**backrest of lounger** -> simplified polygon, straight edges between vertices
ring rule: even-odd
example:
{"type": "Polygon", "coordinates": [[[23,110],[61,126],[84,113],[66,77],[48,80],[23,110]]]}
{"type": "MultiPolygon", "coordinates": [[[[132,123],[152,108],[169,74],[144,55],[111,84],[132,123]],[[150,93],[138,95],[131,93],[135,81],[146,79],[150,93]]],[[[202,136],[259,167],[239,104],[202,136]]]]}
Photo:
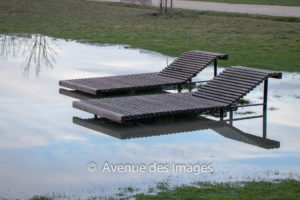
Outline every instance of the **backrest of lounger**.
{"type": "Polygon", "coordinates": [[[228,59],[228,55],[224,54],[208,52],[203,51],[193,50],[194,51],[189,51],[184,53],[173,62],[160,72],[159,71],[159,75],[167,77],[174,78],[184,81],[187,81],[194,77],[201,71],[205,68],[212,62],[216,59],[228,59]]]}
{"type": "Polygon", "coordinates": [[[195,96],[211,100],[228,104],[228,106],[236,102],[251,91],[258,85],[266,79],[270,77],[273,78],[282,78],[282,72],[277,72],[266,70],[244,67],[229,67],[220,73],[218,76],[211,80],[205,85],[199,88],[197,92],[193,93],[193,96],[195,96]]]}

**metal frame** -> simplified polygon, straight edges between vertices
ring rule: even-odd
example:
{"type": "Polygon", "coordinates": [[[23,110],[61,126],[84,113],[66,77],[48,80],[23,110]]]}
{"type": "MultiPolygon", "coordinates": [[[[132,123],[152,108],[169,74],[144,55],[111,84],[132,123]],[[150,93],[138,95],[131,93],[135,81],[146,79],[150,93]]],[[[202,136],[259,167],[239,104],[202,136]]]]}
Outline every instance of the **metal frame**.
{"type": "Polygon", "coordinates": [[[217,59],[214,59],[214,77],[218,76],[217,75],[217,59]]]}
{"type": "Polygon", "coordinates": [[[229,112],[229,119],[225,120],[224,119],[224,110],[222,109],[220,109],[220,121],[228,121],[230,125],[233,125],[233,121],[258,118],[263,118],[263,138],[266,139],[267,137],[267,112],[268,90],[268,79],[267,77],[264,81],[263,101],[263,103],[251,104],[243,105],[239,105],[231,106],[229,112]],[[263,115],[260,115],[248,117],[238,118],[234,119],[233,116],[233,110],[234,108],[245,107],[249,107],[251,106],[263,106],[263,115]]]}

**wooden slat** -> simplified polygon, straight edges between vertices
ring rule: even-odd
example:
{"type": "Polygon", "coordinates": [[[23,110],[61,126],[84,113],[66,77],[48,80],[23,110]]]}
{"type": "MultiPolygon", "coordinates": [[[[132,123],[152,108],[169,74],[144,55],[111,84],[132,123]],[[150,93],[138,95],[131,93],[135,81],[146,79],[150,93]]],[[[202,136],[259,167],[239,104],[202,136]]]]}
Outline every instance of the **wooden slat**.
{"type": "Polygon", "coordinates": [[[221,76],[219,76],[215,78],[215,80],[219,80],[223,82],[230,83],[232,83],[240,86],[240,85],[248,87],[252,85],[251,83],[243,82],[244,81],[239,81],[227,78],[226,76],[226,78],[221,76]]]}
{"type": "Polygon", "coordinates": [[[211,92],[215,94],[221,94],[228,97],[238,97],[242,94],[244,93],[239,91],[237,93],[237,91],[235,92],[229,91],[218,89],[211,87],[202,87],[202,91],[209,92],[207,93],[211,92]]]}
{"type": "Polygon", "coordinates": [[[265,76],[266,74],[267,73],[256,72],[258,71],[253,71],[241,68],[237,68],[231,67],[229,70],[231,71],[238,72],[246,74],[256,75],[261,76],[261,75],[265,76]]]}
{"type": "MultiPolygon", "coordinates": [[[[163,76],[176,77],[178,77],[171,74],[172,72],[172,67],[181,68],[185,68],[189,70],[195,70],[195,72],[192,72],[188,73],[184,76],[182,76],[182,72],[180,78],[185,78],[185,80],[189,80],[211,63],[213,60],[219,58],[216,56],[220,54],[213,55],[206,52],[204,53],[200,51],[191,51],[185,53],[177,59],[175,61],[162,71],[159,73],[163,76]],[[167,71],[170,73],[165,73],[165,71],[167,71]],[[171,70],[168,69],[170,68],[171,70]]],[[[175,70],[173,70],[174,72],[172,73],[176,74],[178,72],[175,70]]],[[[184,71],[187,72],[189,71],[184,71]]]]}
{"type": "Polygon", "coordinates": [[[184,68],[198,71],[206,67],[207,66],[206,64],[198,65],[193,65],[187,64],[183,66],[184,65],[180,65],[176,63],[172,63],[174,64],[169,65],[169,67],[173,67],[174,66],[180,68],[184,68]]]}
{"type": "Polygon", "coordinates": [[[217,58],[217,56],[215,55],[208,54],[200,52],[191,52],[193,51],[189,52],[185,55],[188,56],[190,56],[191,57],[199,55],[200,54],[204,56],[202,57],[211,58],[217,58]]]}
{"type": "Polygon", "coordinates": [[[206,84],[217,84],[221,86],[222,85],[227,86],[231,86],[237,88],[248,89],[248,86],[243,85],[239,85],[236,83],[229,82],[222,80],[220,80],[215,78],[212,80],[214,80],[213,82],[209,82],[206,84]]]}
{"type": "Polygon", "coordinates": [[[252,68],[234,67],[230,67],[232,68],[228,68],[219,74],[217,77],[210,81],[204,86],[198,89],[198,90],[194,95],[208,98],[218,101],[222,102],[231,101],[232,104],[244,96],[272,74],[272,71],[269,72],[265,70],[261,71],[256,69],[252,70],[252,68]],[[247,73],[252,75],[250,78],[246,76],[247,73]],[[238,75],[242,74],[242,76],[238,75]]]}
{"type": "Polygon", "coordinates": [[[198,57],[200,58],[192,57],[183,57],[185,58],[180,58],[176,60],[176,62],[181,63],[204,63],[211,62],[215,59],[213,58],[208,58],[198,57]]]}
{"type": "Polygon", "coordinates": [[[191,93],[185,93],[183,94],[149,95],[132,97],[114,98],[97,99],[84,101],[75,103],[72,104],[76,108],[97,114],[101,115],[101,109],[103,109],[102,116],[115,121],[120,122],[124,122],[125,120],[141,118],[170,114],[190,112],[200,112],[201,110],[214,109],[224,106],[224,104],[209,100],[210,101],[196,97],[193,97],[191,93]],[[105,113],[106,110],[109,110],[113,113],[118,113],[118,116],[110,116],[105,113]],[[98,107],[95,112],[94,107],[98,107]],[[92,106],[84,106],[87,104],[92,106]]]}
{"type": "Polygon", "coordinates": [[[274,71],[260,69],[254,68],[241,67],[237,66],[235,67],[231,67],[234,68],[239,69],[247,71],[254,71],[260,73],[264,73],[268,75],[268,77],[279,79],[283,78],[282,77],[282,72],[274,71]]]}
{"type": "Polygon", "coordinates": [[[72,80],[61,81],[59,82],[60,86],[61,86],[73,89],[95,95],[104,92],[112,92],[128,90],[133,89],[141,89],[153,87],[157,87],[171,85],[176,85],[184,82],[184,79],[178,79],[175,77],[166,77],[162,76],[157,73],[148,73],[146,74],[137,74],[131,75],[115,76],[99,78],[76,79],[72,80]]]}
{"type": "Polygon", "coordinates": [[[176,75],[179,74],[185,77],[188,75],[193,74],[195,74],[195,71],[194,73],[190,72],[186,72],[178,70],[178,69],[173,68],[169,68],[164,70],[163,69],[162,74],[164,72],[168,72],[176,74],[176,75]]]}
{"type": "Polygon", "coordinates": [[[207,61],[189,61],[191,62],[181,61],[176,62],[172,63],[175,64],[179,65],[183,67],[185,67],[185,65],[187,65],[191,67],[204,66],[208,65],[213,62],[209,60],[207,61]]]}
{"type": "Polygon", "coordinates": [[[65,80],[59,81],[60,86],[72,89],[90,94],[97,95],[103,93],[108,93],[126,91],[134,89],[137,90],[142,90],[148,88],[154,87],[158,87],[181,84],[189,80],[195,76],[201,71],[209,64],[218,56],[222,57],[226,54],[219,54],[211,55],[212,53],[209,54],[198,51],[192,51],[185,53],[163,70],[161,72],[155,73],[137,74],[117,76],[104,77],[88,78],[81,79],[65,80]]]}
{"type": "Polygon", "coordinates": [[[198,70],[186,68],[182,68],[174,66],[170,66],[169,69],[174,70],[185,72],[190,73],[196,73],[197,71],[198,70]]]}
{"type": "MultiPolygon", "coordinates": [[[[73,107],[102,116],[120,123],[130,120],[167,115],[194,112],[200,113],[206,111],[216,110],[229,107],[256,87],[260,83],[273,73],[272,70],[269,75],[266,71],[262,72],[263,76],[258,76],[256,81],[253,79],[247,79],[245,85],[239,85],[243,78],[237,78],[237,73],[232,73],[232,77],[229,72],[237,72],[239,73],[242,68],[237,68],[237,71],[234,67],[226,69],[218,75],[218,77],[210,81],[203,87],[199,88],[197,92],[176,94],[161,94],[140,96],[124,97],[114,98],[96,99],[74,102],[73,107]]],[[[247,72],[252,70],[247,68],[247,72]]],[[[253,72],[258,73],[254,69],[253,72]]]]}
{"type": "Polygon", "coordinates": [[[231,104],[232,102],[228,100],[221,99],[214,97],[213,97],[199,93],[194,93],[193,95],[197,97],[203,98],[208,100],[212,100],[223,103],[227,104],[231,104]]]}
{"type": "Polygon", "coordinates": [[[212,62],[208,61],[204,62],[204,61],[202,62],[175,62],[170,65],[168,66],[170,66],[174,65],[179,66],[183,68],[186,68],[184,67],[188,66],[192,68],[198,68],[202,66],[205,67],[203,66],[207,66],[212,62]]]}
{"type": "Polygon", "coordinates": [[[227,78],[231,80],[240,81],[244,83],[251,83],[249,84],[257,83],[258,80],[261,80],[259,79],[250,79],[246,77],[247,78],[241,77],[239,77],[235,75],[232,75],[223,73],[221,77],[223,78],[227,78]]]}
{"type": "Polygon", "coordinates": [[[224,73],[224,74],[228,74],[236,77],[239,77],[252,80],[256,80],[261,78],[265,76],[263,75],[253,75],[248,73],[244,73],[233,71],[229,71],[229,70],[225,72],[224,73]]]}
{"type": "Polygon", "coordinates": [[[226,54],[218,53],[214,52],[202,51],[195,50],[195,51],[190,51],[193,52],[197,51],[195,52],[200,52],[204,54],[215,56],[220,59],[228,59],[228,55],[226,54]]]}
{"type": "MultiPolygon", "coordinates": [[[[220,93],[216,93],[210,90],[204,90],[200,92],[198,91],[194,93],[196,94],[200,94],[204,96],[208,96],[213,98],[215,98],[213,99],[217,101],[221,99],[222,100],[226,100],[227,102],[227,99],[230,103],[232,101],[233,97],[234,96],[229,97],[231,96],[227,96],[223,94],[220,95],[220,93]]],[[[235,99],[236,97],[236,96],[234,97],[235,99]]]]}
{"type": "Polygon", "coordinates": [[[173,73],[165,71],[161,72],[161,75],[164,76],[165,76],[178,79],[181,80],[186,80],[186,77],[184,76],[178,75],[177,73],[173,73]]]}
{"type": "Polygon", "coordinates": [[[212,90],[217,90],[215,91],[223,92],[229,94],[241,94],[247,91],[248,90],[243,90],[245,89],[241,90],[240,88],[233,89],[232,87],[227,87],[223,85],[219,86],[217,86],[210,84],[209,85],[207,84],[203,86],[202,85],[202,89],[204,89],[208,88],[212,90]]]}

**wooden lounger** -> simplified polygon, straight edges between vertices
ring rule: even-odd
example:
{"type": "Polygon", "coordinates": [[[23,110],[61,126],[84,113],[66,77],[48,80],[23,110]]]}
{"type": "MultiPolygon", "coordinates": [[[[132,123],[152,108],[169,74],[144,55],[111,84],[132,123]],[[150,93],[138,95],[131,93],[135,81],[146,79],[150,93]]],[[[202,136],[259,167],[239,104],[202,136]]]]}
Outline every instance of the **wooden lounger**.
{"type": "Polygon", "coordinates": [[[265,70],[243,67],[231,67],[226,69],[217,76],[195,92],[185,93],[177,93],[159,94],[113,98],[93,99],[73,102],[73,107],[117,122],[122,123],[130,120],[134,120],[144,118],[149,118],[164,115],[168,115],[192,112],[202,113],[204,112],[216,110],[222,110],[228,108],[235,103],[262,82],[270,77],[273,78],[281,78],[282,76],[281,72],[277,72],[265,70]]]}
{"type": "Polygon", "coordinates": [[[200,51],[194,50],[195,51],[190,51],[183,54],[168,66],[160,72],[152,73],[137,74],[117,76],[91,78],[64,80],[59,81],[60,86],[72,89],[91,94],[96,95],[103,93],[107,93],[131,90],[131,89],[140,90],[153,87],[158,87],[182,84],[190,80],[194,77],[201,71],[208,66],[211,62],[215,61],[215,68],[216,66],[216,59],[228,59],[228,55],[224,54],[200,51]]]}
{"type": "Polygon", "coordinates": [[[196,131],[210,129],[219,134],[227,138],[245,143],[267,149],[280,148],[280,142],[262,137],[257,136],[247,133],[246,133],[235,127],[226,123],[225,121],[216,121],[209,119],[204,118],[200,119],[184,120],[179,120],[174,122],[166,123],[139,123],[133,126],[126,124],[120,124],[109,121],[102,118],[82,119],[77,117],[73,117],[73,123],[93,130],[99,132],[109,135],[116,138],[123,139],[127,139],[144,137],[157,136],[162,135],[196,131]]]}

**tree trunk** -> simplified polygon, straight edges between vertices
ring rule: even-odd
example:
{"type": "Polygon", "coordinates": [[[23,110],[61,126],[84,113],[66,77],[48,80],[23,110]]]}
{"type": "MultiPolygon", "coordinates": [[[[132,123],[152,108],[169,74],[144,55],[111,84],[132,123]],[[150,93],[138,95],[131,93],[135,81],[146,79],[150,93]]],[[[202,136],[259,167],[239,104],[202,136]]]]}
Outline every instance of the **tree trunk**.
{"type": "Polygon", "coordinates": [[[170,0],[170,7],[171,17],[173,14],[173,0],[170,0]]]}
{"type": "Polygon", "coordinates": [[[163,2],[162,1],[164,0],[160,0],[160,14],[162,14],[163,10],[162,4],[163,2]]]}
{"type": "Polygon", "coordinates": [[[167,0],[165,0],[165,14],[167,14],[167,0]]]}

